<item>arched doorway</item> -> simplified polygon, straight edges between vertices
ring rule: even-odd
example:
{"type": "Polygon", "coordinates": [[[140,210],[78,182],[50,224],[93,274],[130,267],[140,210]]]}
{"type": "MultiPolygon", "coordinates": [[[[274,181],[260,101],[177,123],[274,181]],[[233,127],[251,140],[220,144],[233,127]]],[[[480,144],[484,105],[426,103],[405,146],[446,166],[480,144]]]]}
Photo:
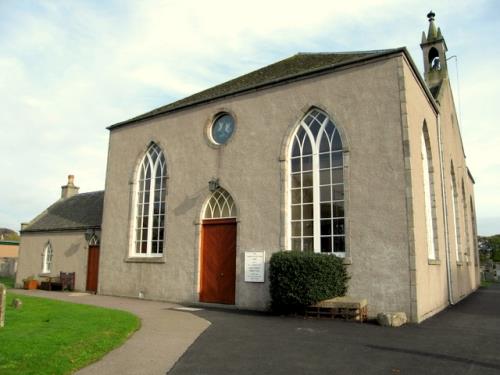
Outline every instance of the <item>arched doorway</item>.
{"type": "Polygon", "coordinates": [[[87,272],[86,287],[86,291],[94,293],[97,293],[98,284],[99,262],[99,256],[100,252],[99,241],[98,237],[94,233],[88,241],[88,253],[87,272]]]}
{"type": "Polygon", "coordinates": [[[235,303],[236,250],[236,208],[233,200],[230,194],[222,188],[218,188],[212,194],[204,208],[201,236],[200,285],[200,292],[199,296],[200,302],[231,304],[235,303]]]}

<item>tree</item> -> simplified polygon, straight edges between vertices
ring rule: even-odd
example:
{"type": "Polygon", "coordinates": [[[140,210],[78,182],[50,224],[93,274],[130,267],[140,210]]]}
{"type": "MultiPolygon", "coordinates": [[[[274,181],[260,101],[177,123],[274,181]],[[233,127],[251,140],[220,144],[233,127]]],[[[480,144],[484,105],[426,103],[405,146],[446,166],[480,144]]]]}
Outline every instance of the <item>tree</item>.
{"type": "Polygon", "coordinates": [[[20,238],[19,234],[15,231],[10,229],[4,228],[0,228],[0,240],[11,241],[18,241],[21,239],[20,238]]]}
{"type": "Polygon", "coordinates": [[[500,262],[500,234],[490,236],[478,236],[478,245],[481,256],[486,258],[490,258],[496,262],[500,262]]]}

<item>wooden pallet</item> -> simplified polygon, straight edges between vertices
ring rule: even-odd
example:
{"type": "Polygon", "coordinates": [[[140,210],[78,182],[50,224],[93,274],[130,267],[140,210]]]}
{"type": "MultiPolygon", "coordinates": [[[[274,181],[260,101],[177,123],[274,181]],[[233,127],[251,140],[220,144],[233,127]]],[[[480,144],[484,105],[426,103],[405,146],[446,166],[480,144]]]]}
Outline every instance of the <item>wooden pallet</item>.
{"type": "Polygon", "coordinates": [[[367,320],[368,316],[367,299],[359,299],[351,297],[336,297],[336,298],[325,300],[306,308],[305,315],[309,317],[324,318],[334,319],[336,318],[348,320],[352,320],[362,322],[367,320]]]}

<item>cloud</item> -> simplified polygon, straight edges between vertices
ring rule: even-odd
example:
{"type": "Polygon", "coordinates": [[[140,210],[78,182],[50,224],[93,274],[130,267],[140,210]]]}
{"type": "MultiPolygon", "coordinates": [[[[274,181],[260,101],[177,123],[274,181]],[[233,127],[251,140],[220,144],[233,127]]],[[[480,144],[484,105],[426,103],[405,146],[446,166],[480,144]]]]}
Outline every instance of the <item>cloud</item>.
{"type": "MultiPolygon", "coordinates": [[[[257,0],[250,2],[216,0],[208,2],[186,1],[78,1],[28,2],[0,1],[0,70],[7,73],[0,75],[0,134],[11,141],[2,144],[0,159],[3,173],[0,177],[0,226],[18,228],[21,221],[28,221],[59,197],[59,189],[69,173],[74,173],[82,192],[104,188],[108,135],[105,127],[294,54],[300,51],[331,51],[388,48],[407,45],[420,66],[420,33],[427,28],[425,16],[428,10],[418,1],[405,2],[404,7],[396,0],[351,1],[342,3],[320,0],[302,2],[257,0]]],[[[500,185],[495,145],[499,139],[499,127],[493,126],[499,113],[493,98],[499,98],[498,75],[492,61],[500,58],[496,40],[499,25],[490,14],[497,14],[493,1],[477,1],[472,9],[468,0],[433,2],[452,54],[459,54],[463,118],[462,129],[469,164],[477,181],[476,196],[478,215],[489,216],[500,210],[500,203],[494,191],[500,185]],[[489,56],[477,56],[479,39],[489,56]],[[464,24],[476,26],[464,28],[464,24]]]]}

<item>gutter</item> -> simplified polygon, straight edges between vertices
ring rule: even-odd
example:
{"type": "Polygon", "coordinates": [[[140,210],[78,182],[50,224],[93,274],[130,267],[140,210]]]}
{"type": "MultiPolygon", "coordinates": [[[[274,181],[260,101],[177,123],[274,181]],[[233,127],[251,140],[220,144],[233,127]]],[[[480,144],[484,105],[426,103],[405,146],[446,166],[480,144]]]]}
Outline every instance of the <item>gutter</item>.
{"type": "Polygon", "coordinates": [[[43,229],[30,229],[22,230],[21,229],[20,234],[27,234],[45,232],[43,233],[50,232],[63,232],[74,231],[72,232],[80,231],[84,231],[88,229],[92,229],[99,230],[101,229],[101,225],[89,225],[91,226],[87,226],[71,227],[65,228],[43,229]]]}
{"type": "Polygon", "coordinates": [[[441,192],[442,197],[443,217],[445,229],[445,253],[446,257],[447,279],[448,299],[449,305],[454,305],[455,303],[453,299],[453,286],[451,270],[451,266],[448,223],[447,206],[447,199],[445,185],[444,180],[444,169],[443,158],[444,160],[441,127],[440,115],[438,112],[437,116],[438,140],[440,159],[441,192]]]}

